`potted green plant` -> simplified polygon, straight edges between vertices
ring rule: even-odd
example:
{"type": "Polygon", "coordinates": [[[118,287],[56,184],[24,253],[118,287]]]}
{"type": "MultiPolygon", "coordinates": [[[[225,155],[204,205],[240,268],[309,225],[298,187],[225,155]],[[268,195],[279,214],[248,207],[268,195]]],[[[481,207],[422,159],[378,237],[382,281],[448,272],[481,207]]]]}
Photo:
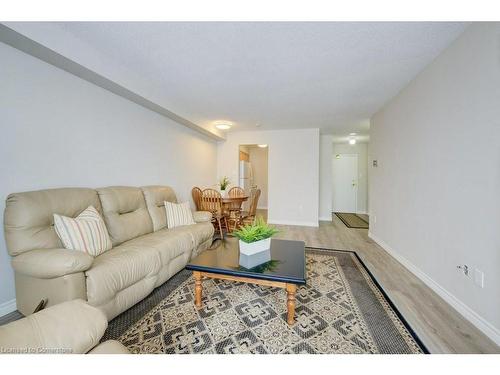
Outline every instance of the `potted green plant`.
{"type": "Polygon", "coordinates": [[[279,232],[277,229],[268,225],[262,217],[258,217],[253,224],[244,226],[232,233],[239,239],[240,254],[248,256],[252,256],[261,252],[268,251],[270,256],[271,237],[279,232]]]}
{"type": "Polygon", "coordinates": [[[224,176],[219,182],[219,187],[222,195],[226,195],[226,191],[230,184],[230,181],[227,176],[224,176]]]}

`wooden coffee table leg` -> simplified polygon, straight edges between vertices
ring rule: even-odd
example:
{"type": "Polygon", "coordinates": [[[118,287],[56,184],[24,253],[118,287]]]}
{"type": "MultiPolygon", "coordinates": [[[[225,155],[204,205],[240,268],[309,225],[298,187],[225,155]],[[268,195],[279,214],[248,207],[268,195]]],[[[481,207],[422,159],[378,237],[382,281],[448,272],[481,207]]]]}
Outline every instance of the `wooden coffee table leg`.
{"type": "Polygon", "coordinates": [[[287,296],[287,323],[290,325],[294,324],[295,320],[294,321],[295,309],[295,301],[296,285],[294,284],[288,284],[287,282],[286,286],[287,296]]]}
{"type": "Polygon", "coordinates": [[[202,278],[201,273],[197,271],[193,271],[193,275],[195,280],[195,305],[198,309],[202,307],[202,278]]]}

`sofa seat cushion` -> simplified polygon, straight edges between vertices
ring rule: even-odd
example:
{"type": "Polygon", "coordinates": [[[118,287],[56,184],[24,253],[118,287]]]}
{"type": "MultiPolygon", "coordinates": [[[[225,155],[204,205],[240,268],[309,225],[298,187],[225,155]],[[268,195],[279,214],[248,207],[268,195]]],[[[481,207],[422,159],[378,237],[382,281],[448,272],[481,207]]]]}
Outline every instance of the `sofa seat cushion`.
{"type": "Polygon", "coordinates": [[[149,249],[154,249],[160,256],[162,266],[168,265],[169,262],[179,256],[186,254],[188,259],[193,248],[196,246],[193,235],[191,234],[192,230],[188,230],[189,228],[193,228],[197,225],[192,225],[188,226],[183,226],[170,229],[163,229],[153,233],[146,235],[140,237],[127,242],[126,244],[135,244],[139,246],[147,247],[149,249]]]}
{"type": "Polygon", "coordinates": [[[214,232],[214,228],[211,222],[204,222],[189,226],[190,231],[194,238],[195,248],[204,242],[213,237],[214,232]]]}
{"type": "MultiPolygon", "coordinates": [[[[184,238],[189,236],[191,243],[190,249],[189,250],[190,252],[198,247],[198,245],[204,242],[213,237],[214,230],[212,223],[197,223],[199,224],[181,226],[168,229],[166,228],[154,233],[161,238],[170,238],[179,240],[181,237],[184,238]]],[[[175,256],[173,257],[180,255],[180,252],[174,252],[175,256]]]]}
{"type": "Polygon", "coordinates": [[[119,292],[147,278],[155,278],[161,267],[161,262],[159,254],[157,250],[144,241],[128,241],[102,254],[95,258],[91,268],[86,273],[86,277],[88,301],[91,305],[98,306],[109,301],[119,292]]]}
{"type": "Polygon", "coordinates": [[[98,306],[113,298],[117,293],[146,278],[156,276],[161,269],[168,266],[172,260],[182,256],[187,262],[198,245],[206,241],[213,236],[213,227],[211,223],[201,223],[187,226],[182,226],[170,229],[165,228],[161,230],[132,239],[96,257],[90,269],[86,271],[88,300],[91,305],[98,306]]]}

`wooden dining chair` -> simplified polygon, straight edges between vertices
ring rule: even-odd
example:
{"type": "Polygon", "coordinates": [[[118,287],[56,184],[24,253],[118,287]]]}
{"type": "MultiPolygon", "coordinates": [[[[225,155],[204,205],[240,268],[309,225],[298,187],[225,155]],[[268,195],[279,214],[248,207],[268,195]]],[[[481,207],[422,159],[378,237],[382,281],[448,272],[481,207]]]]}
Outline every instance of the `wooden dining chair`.
{"type": "Polygon", "coordinates": [[[261,190],[259,189],[252,189],[251,193],[250,191],[250,196],[249,211],[243,212],[242,213],[242,220],[243,224],[247,225],[248,224],[253,224],[255,220],[257,207],[259,198],[260,198],[261,190]]]}
{"type": "Polygon", "coordinates": [[[239,187],[233,187],[229,190],[228,195],[230,197],[246,196],[245,195],[245,191],[243,188],[239,187]]]}
{"type": "MultiPolygon", "coordinates": [[[[232,228],[230,228],[230,232],[236,229],[242,224],[242,200],[238,201],[230,202],[226,207],[228,211],[228,220],[230,225],[233,224],[232,228]]],[[[230,198],[237,197],[241,197],[245,196],[245,190],[240,187],[233,187],[228,191],[228,195],[230,198]]]]}
{"type": "Polygon", "coordinates": [[[201,200],[202,190],[198,187],[193,187],[192,192],[192,197],[195,204],[196,208],[197,211],[201,211],[201,200]]]}
{"type": "Polygon", "coordinates": [[[212,222],[217,230],[219,230],[222,239],[224,236],[224,231],[223,233],[222,223],[224,223],[226,228],[228,228],[226,216],[223,214],[222,199],[220,192],[216,190],[212,189],[206,189],[202,191],[200,202],[201,207],[200,207],[202,211],[208,211],[212,213],[212,222]]]}
{"type": "Polygon", "coordinates": [[[249,197],[249,199],[248,200],[244,202],[242,209],[243,213],[241,214],[248,214],[248,213],[250,210],[252,199],[253,201],[252,197],[254,197],[257,189],[257,186],[255,185],[250,188],[249,197]]]}

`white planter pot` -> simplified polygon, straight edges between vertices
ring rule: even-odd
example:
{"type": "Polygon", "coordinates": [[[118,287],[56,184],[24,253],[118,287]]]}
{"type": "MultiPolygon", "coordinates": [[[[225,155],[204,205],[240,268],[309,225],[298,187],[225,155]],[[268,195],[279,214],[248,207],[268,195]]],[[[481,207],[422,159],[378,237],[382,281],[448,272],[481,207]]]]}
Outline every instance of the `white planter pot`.
{"type": "Polygon", "coordinates": [[[271,243],[271,239],[269,238],[267,239],[258,241],[251,243],[246,243],[240,240],[239,243],[240,252],[239,259],[239,265],[247,269],[250,269],[267,262],[271,260],[271,253],[270,249],[271,243]]]}
{"type": "Polygon", "coordinates": [[[270,238],[262,240],[251,243],[247,243],[239,239],[239,243],[240,253],[246,255],[251,256],[263,251],[269,250],[271,246],[271,238],[270,238]]]}

